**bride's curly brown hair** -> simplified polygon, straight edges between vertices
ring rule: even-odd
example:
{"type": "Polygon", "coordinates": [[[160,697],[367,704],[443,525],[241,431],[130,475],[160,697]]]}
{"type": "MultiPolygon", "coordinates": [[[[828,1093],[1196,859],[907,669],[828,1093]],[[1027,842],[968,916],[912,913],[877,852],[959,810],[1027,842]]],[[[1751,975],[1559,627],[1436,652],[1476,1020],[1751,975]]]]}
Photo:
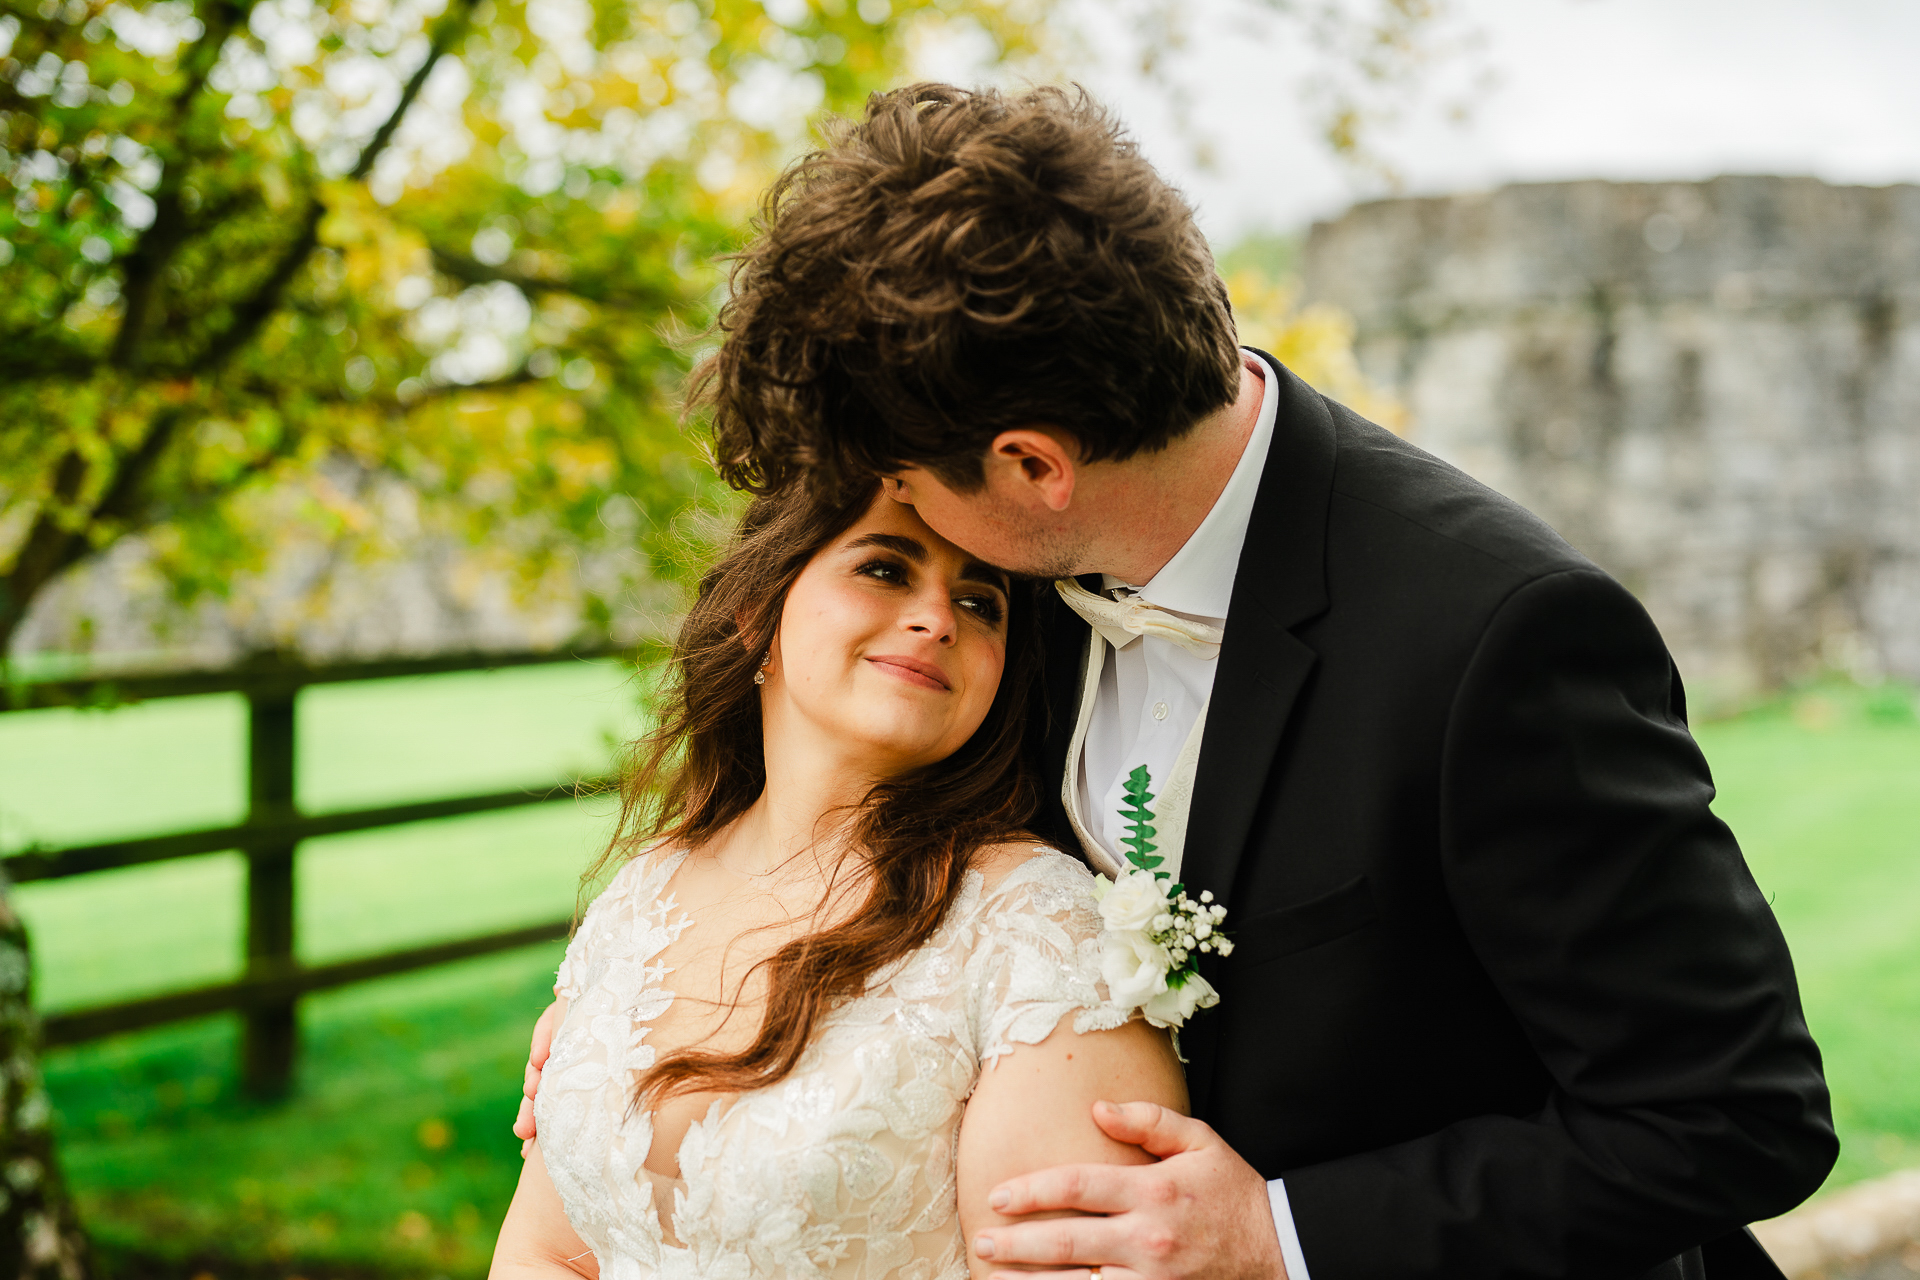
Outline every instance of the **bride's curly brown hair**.
{"type": "MultiPolygon", "coordinates": [[[[850,814],[843,833],[869,884],[865,901],[847,917],[787,943],[767,959],[766,1011],[755,1040],[735,1054],[688,1048],[668,1053],[643,1077],[634,1096],[639,1106],[692,1090],[739,1092],[771,1086],[792,1072],[822,1019],[836,1004],[861,993],[874,973],[925,944],[955,901],[975,851],[1024,836],[1038,808],[1038,784],[1023,750],[1028,702],[1040,665],[1037,585],[1016,580],[1010,590],[1006,659],[998,691],[981,725],[961,748],[945,759],[876,784],[850,814]]],[[[616,833],[587,878],[592,882],[609,867],[658,847],[699,848],[744,813],[762,793],[766,782],[760,696],[752,677],[778,626],[789,590],[809,561],[860,518],[880,493],[877,481],[831,493],[819,486],[797,485],[751,502],[723,557],[705,575],[676,640],[654,730],[632,745],[621,781],[621,811],[616,833]]]]}

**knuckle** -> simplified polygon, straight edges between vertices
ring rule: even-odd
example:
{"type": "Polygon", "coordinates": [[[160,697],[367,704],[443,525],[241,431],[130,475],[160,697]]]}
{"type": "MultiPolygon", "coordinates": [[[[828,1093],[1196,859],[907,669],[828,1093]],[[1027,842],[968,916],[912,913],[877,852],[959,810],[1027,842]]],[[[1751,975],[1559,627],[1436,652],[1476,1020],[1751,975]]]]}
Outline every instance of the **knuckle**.
{"type": "Polygon", "coordinates": [[[1164,1207],[1171,1206],[1178,1202],[1181,1194],[1179,1188],[1172,1178],[1162,1175],[1153,1175],[1145,1178],[1144,1196],[1150,1204],[1164,1207]]]}
{"type": "Polygon", "coordinates": [[[1164,1262],[1172,1256],[1177,1246],[1177,1236],[1163,1227],[1154,1226],[1143,1229],[1137,1237],[1136,1246],[1143,1255],[1154,1262],[1164,1262]]]}

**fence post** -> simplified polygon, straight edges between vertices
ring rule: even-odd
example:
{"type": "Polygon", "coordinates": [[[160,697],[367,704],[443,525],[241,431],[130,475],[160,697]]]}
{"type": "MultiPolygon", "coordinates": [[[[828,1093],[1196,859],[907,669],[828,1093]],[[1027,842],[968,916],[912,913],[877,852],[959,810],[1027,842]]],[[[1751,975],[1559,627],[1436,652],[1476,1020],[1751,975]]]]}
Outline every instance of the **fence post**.
{"type": "MultiPolygon", "coordinates": [[[[294,958],[294,857],[298,842],[248,848],[247,969],[250,977],[282,972],[294,958]]],[[[250,821],[292,814],[295,798],[295,689],[249,693],[249,781],[250,821]]],[[[280,1099],[289,1092],[297,1049],[296,1002],[291,1001],[249,1011],[244,1017],[241,1070],[243,1086],[253,1097],[280,1099]]]]}

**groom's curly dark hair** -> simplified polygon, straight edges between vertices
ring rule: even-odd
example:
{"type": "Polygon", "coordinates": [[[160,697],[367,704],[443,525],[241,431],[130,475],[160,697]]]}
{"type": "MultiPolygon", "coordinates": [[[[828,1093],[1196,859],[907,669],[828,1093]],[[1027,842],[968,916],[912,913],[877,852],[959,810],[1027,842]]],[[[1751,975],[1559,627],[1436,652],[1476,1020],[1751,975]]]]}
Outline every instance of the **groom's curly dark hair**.
{"type": "Polygon", "coordinates": [[[979,486],[987,444],[1004,429],[1047,423],[1071,433],[1088,461],[1119,459],[1163,446],[1236,396],[1239,365],[1235,328],[1224,287],[1185,199],[1156,173],[1115,119],[1083,91],[1041,88],[1015,95],[925,83],[870,97],[863,119],[830,123],[824,145],[793,162],[765,197],[756,238],[734,261],[730,297],[720,312],[721,348],[695,370],[690,406],[711,412],[716,464],[730,484],[758,493],[776,492],[797,478],[851,482],[904,465],[924,466],[963,492],[979,486]]]}

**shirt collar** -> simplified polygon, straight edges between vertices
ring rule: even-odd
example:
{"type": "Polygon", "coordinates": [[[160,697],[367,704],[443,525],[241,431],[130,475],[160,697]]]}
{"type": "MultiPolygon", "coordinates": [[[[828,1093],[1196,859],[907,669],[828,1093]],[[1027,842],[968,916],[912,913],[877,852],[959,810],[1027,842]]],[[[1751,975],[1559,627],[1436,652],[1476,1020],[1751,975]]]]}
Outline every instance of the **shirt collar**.
{"type": "MultiPolygon", "coordinates": [[[[1228,481],[1200,526],[1151,580],[1138,589],[1138,594],[1156,607],[1200,618],[1223,620],[1227,617],[1239,560],[1270,447],[1278,407],[1277,373],[1255,353],[1242,351],[1263,382],[1262,401],[1253,430],[1228,481]]],[[[1110,575],[1103,575],[1103,586],[1109,591],[1130,585],[1110,575]]]]}

